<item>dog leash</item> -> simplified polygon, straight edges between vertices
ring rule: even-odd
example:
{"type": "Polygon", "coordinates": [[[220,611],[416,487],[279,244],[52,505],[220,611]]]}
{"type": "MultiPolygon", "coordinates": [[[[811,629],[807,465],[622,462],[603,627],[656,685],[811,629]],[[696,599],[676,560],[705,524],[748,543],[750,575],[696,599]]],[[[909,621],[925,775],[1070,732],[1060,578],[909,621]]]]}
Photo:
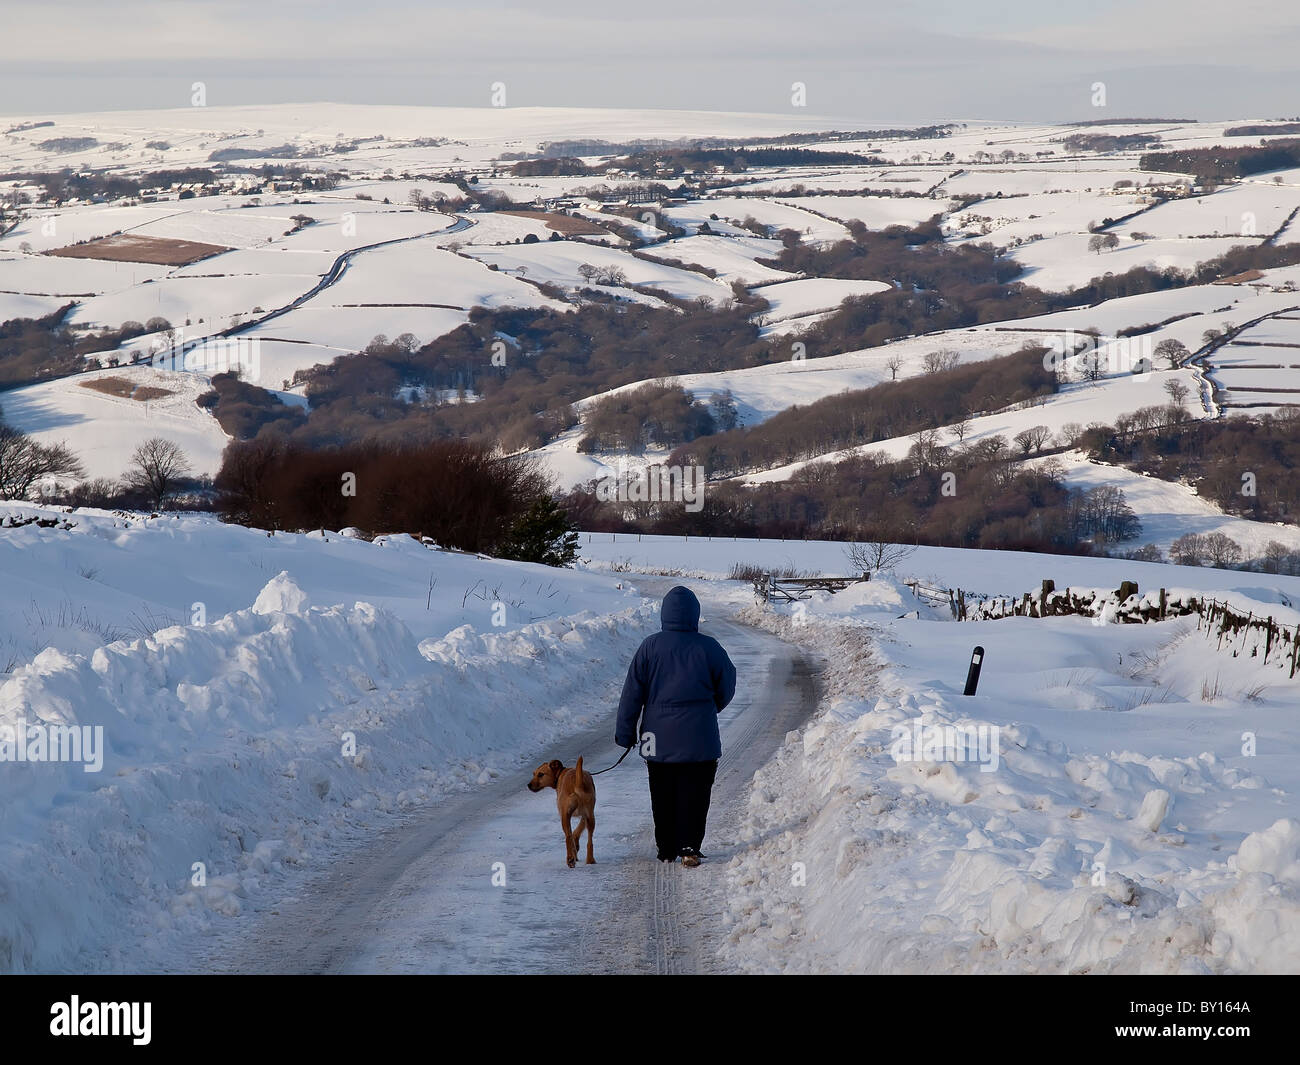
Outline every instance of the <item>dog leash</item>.
{"type": "Polygon", "coordinates": [[[611,766],[591,774],[593,776],[608,772],[617,767],[627,756],[633,748],[633,746],[628,746],[623,752],[619,759],[611,766]]]}

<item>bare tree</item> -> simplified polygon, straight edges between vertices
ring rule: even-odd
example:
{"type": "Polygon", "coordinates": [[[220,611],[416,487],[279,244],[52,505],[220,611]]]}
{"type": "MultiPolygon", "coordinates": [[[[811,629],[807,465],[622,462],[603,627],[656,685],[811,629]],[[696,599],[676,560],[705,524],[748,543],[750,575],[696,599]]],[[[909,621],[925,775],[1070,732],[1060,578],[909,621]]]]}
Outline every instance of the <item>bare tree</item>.
{"type": "Polygon", "coordinates": [[[1270,573],[1282,573],[1291,551],[1286,544],[1272,539],[1267,544],[1264,551],[1264,571],[1270,573]]]}
{"type": "Polygon", "coordinates": [[[927,374],[933,374],[953,369],[960,360],[960,353],[951,349],[940,349],[926,354],[923,358],[923,371],[927,374]]]}
{"type": "Polygon", "coordinates": [[[972,421],[968,418],[964,417],[949,426],[949,430],[959,443],[964,442],[964,438],[970,431],[972,427],[972,421]]]}
{"type": "Polygon", "coordinates": [[[914,547],[882,539],[870,539],[862,542],[855,542],[846,546],[845,554],[851,565],[858,571],[866,573],[890,572],[914,553],[914,547]]]}
{"type": "Polygon", "coordinates": [[[898,372],[903,363],[902,356],[897,353],[893,353],[886,359],[885,366],[891,371],[891,381],[896,381],[898,372]]]}
{"type": "Polygon", "coordinates": [[[1073,448],[1083,435],[1084,429],[1080,423],[1073,422],[1063,424],[1057,436],[1057,443],[1063,447],[1073,448]]]}
{"type": "Polygon", "coordinates": [[[1141,532],[1141,522],[1127,502],[1124,492],[1114,485],[1103,484],[1089,489],[1084,489],[1072,497],[1070,506],[1076,537],[1090,537],[1098,543],[1118,542],[1134,538],[1141,532]]]}
{"type": "Polygon", "coordinates": [[[1013,438],[1014,442],[1021,448],[1022,454],[1027,456],[1031,451],[1039,453],[1050,439],[1052,434],[1051,428],[1043,424],[1024,429],[1013,438]]]}
{"type": "Polygon", "coordinates": [[[25,498],[33,486],[45,477],[58,476],[83,479],[85,472],[80,462],[67,446],[61,443],[49,445],[41,444],[19,430],[0,422],[0,498],[13,499],[25,498]]]}
{"type": "Polygon", "coordinates": [[[1086,352],[1079,358],[1078,371],[1081,379],[1086,381],[1095,383],[1105,378],[1107,371],[1107,357],[1101,352],[1095,349],[1086,352]]]}
{"type": "Polygon", "coordinates": [[[1172,379],[1164,383],[1164,391],[1168,394],[1173,405],[1181,408],[1190,394],[1190,388],[1183,382],[1176,379],[1172,379]]]}
{"type": "Polygon", "coordinates": [[[915,464],[918,470],[926,470],[941,466],[947,454],[947,449],[940,443],[939,430],[931,428],[925,428],[911,434],[912,445],[909,449],[908,456],[915,464]]]}
{"type": "Polygon", "coordinates": [[[1207,555],[1207,548],[1205,535],[1194,533],[1186,533],[1179,537],[1171,543],[1169,550],[1170,557],[1177,565],[1196,566],[1202,566],[1207,555]]]}
{"type": "Polygon", "coordinates": [[[140,444],[132,454],[129,466],[123,480],[127,487],[147,494],[156,509],[160,509],[175,493],[180,482],[192,468],[180,445],[161,437],[153,437],[140,444]]]}
{"type": "Polygon", "coordinates": [[[1177,369],[1190,354],[1184,343],[1176,339],[1168,338],[1159,342],[1155,347],[1153,354],[1156,359],[1166,361],[1171,369],[1177,369]]]}
{"type": "Polygon", "coordinates": [[[1239,544],[1224,533],[1218,531],[1205,535],[1204,540],[1205,552],[1211,566],[1222,568],[1238,565],[1242,558],[1242,550],[1239,544]]]}

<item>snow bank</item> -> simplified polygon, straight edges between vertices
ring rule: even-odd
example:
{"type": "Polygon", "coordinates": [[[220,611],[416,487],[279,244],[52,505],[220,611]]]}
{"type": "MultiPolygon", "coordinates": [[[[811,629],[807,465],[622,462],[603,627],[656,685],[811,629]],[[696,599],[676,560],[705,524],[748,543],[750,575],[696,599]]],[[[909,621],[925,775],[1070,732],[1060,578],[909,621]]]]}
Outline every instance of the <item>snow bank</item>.
{"type": "Polygon", "coordinates": [[[303,614],[310,603],[306,593],[295,584],[286,571],[282,571],[269,582],[259,594],[251,609],[253,613],[262,614],[282,613],[303,614]]]}
{"type": "MultiPolygon", "coordinates": [[[[893,618],[879,601],[831,618],[812,605],[801,615],[747,608],[746,619],[817,650],[828,661],[823,710],[755,777],[739,852],[728,865],[729,932],[722,951],[727,965],[749,972],[1293,972],[1300,963],[1300,826],[1289,794],[1260,772],[1285,774],[1296,759],[1286,726],[1295,700],[1176,702],[1187,661],[1152,638],[1156,626],[1094,626],[1078,618],[1019,619],[971,624],[893,618]],[[915,759],[899,736],[973,734],[978,727],[993,730],[997,758],[981,760],[975,747],[935,750],[915,759]],[[989,644],[980,696],[960,695],[969,648],[975,642],[989,644]],[[1245,729],[1260,729],[1278,749],[1273,761],[1241,757],[1245,729]],[[1158,688],[1132,689],[1136,674],[1112,672],[1117,658],[1156,670],[1158,688]],[[1054,677],[1043,663],[1068,665],[1070,677],[1054,677]],[[1116,695],[1125,682],[1136,697],[1116,695]]],[[[1179,648],[1196,656],[1197,640],[1184,632],[1179,648]]]]}
{"type": "Polygon", "coordinates": [[[654,618],[644,605],[607,615],[583,614],[494,633],[463,626],[442,639],[417,640],[397,616],[371,605],[316,607],[283,571],[264,586],[254,606],[200,626],[166,628],[142,639],[116,642],[82,654],[47,649],[0,686],[0,738],[66,726],[99,731],[102,769],[87,772],[86,761],[15,762],[12,742],[0,777],[0,971],[137,970],[168,966],[180,946],[219,916],[234,917],[255,901],[265,882],[307,862],[339,832],[356,834],[450,790],[488,780],[557,735],[573,731],[607,708],[620,678],[594,665],[628,656],[654,618]]]}
{"type": "Polygon", "coordinates": [[[382,536],[369,543],[350,530],[275,535],[225,524],[208,515],[170,513],[158,517],[0,502],[0,583],[7,609],[0,612],[0,679],[48,647],[83,655],[119,639],[149,635],[163,628],[247,609],[275,574],[288,570],[309,604],[369,602],[398,616],[417,638],[440,636],[465,623],[481,629],[514,628],[586,609],[610,614],[636,604],[617,577],[433,550],[407,535],[382,536]]]}

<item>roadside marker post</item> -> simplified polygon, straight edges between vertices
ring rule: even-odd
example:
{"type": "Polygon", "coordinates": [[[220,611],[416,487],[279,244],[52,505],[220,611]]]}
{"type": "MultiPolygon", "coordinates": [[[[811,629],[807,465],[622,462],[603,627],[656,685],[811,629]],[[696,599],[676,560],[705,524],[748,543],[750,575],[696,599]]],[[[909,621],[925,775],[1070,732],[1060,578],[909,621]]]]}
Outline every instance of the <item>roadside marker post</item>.
{"type": "Polygon", "coordinates": [[[963,694],[967,696],[973,696],[976,692],[979,680],[985,649],[981,646],[976,646],[973,651],[963,694]]]}

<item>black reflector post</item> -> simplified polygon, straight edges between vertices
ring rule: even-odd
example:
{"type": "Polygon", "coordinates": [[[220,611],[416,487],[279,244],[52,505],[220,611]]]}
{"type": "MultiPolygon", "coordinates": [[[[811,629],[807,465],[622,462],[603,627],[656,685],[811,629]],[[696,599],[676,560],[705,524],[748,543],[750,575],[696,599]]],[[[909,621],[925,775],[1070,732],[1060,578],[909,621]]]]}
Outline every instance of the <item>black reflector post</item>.
{"type": "Polygon", "coordinates": [[[973,651],[963,694],[969,696],[975,695],[979,679],[985,650],[982,646],[976,646],[973,651]]]}

